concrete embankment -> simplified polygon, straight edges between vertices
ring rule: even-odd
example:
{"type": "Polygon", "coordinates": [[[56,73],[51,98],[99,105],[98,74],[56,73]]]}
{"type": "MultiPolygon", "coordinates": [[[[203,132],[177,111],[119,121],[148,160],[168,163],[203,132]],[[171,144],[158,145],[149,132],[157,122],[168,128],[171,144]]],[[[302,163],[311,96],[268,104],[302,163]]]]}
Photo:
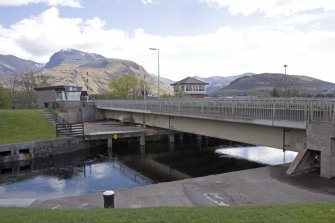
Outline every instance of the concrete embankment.
{"type": "Polygon", "coordinates": [[[3,163],[19,161],[29,160],[37,158],[47,157],[52,155],[56,155],[73,152],[101,145],[106,143],[105,141],[101,141],[97,140],[93,141],[86,141],[81,138],[59,138],[61,139],[56,139],[41,141],[26,142],[22,143],[4,145],[0,145],[0,163],[3,163]]]}
{"type": "MultiPolygon", "coordinates": [[[[271,166],[253,169],[184,180],[119,190],[115,194],[115,204],[116,208],[132,208],[162,206],[180,206],[184,207],[191,206],[224,206],[274,204],[283,204],[298,203],[319,202],[326,201],[335,202],[335,179],[326,179],[322,178],[316,173],[306,174],[298,176],[289,176],[285,173],[287,166],[271,166]]],[[[50,208],[54,209],[63,208],[74,208],[78,209],[89,208],[103,208],[103,200],[102,193],[94,194],[34,202],[31,207],[40,208],[50,208]]]]}

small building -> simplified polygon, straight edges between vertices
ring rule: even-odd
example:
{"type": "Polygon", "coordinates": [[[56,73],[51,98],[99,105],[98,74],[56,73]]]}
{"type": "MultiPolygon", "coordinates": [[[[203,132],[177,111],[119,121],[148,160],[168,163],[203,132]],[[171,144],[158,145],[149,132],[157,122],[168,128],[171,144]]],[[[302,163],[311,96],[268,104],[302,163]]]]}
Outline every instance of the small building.
{"type": "Polygon", "coordinates": [[[39,87],[34,89],[36,92],[37,99],[37,103],[38,107],[43,108],[77,108],[81,106],[80,98],[81,94],[81,91],[82,87],[75,86],[71,86],[59,85],[61,86],[57,86],[39,87]]]}
{"type": "Polygon", "coordinates": [[[206,93],[205,92],[206,85],[208,85],[208,83],[201,81],[192,77],[188,77],[184,79],[169,85],[174,86],[174,93],[177,94],[183,93],[192,97],[197,98],[201,98],[205,97],[206,93]]]}

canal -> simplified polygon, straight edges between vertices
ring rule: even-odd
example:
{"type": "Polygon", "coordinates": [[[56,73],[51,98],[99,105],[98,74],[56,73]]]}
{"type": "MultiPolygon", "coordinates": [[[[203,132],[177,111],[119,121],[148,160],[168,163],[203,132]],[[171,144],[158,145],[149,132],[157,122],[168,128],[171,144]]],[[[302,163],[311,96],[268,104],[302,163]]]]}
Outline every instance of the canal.
{"type": "Polygon", "coordinates": [[[112,152],[105,147],[97,147],[70,154],[23,162],[0,165],[0,198],[31,198],[44,200],[69,196],[81,195],[105,191],[151,184],[161,182],[165,182],[247,169],[256,168],[268,165],[275,165],[292,162],[297,153],[265,147],[243,145],[222,140],[212,139],[204,145],[200,145],[191,137],[171,146],[166,139],[156,142],[148,142],[145,148],[140,148],[137,142],[131,142],[121,141],[115,144],[112,152]]]}

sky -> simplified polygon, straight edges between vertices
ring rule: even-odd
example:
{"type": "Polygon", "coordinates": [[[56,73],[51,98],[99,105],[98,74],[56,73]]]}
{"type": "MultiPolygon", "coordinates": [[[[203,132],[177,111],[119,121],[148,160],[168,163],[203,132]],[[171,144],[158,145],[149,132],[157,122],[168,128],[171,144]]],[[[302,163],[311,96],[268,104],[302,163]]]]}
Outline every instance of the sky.
{"type": "Polygon", "coordinates": [[[62,49],[70,48],[100,54],[106,57],[131,60],[142,66],[150,73],[158,74],[158,51],[149,50],[149,48],[159,49],[160,76],[176,81],[195,75],[202,77],[239,75],[247,72],[260,73],[268,72],[275,73],[284,73],[284,65],[287,64],[287,74],[304,75],[335,83],[335,0],[187,0],[0,0],[0,54],[10,54],[25,59],[43,63],[47,63],[52,54],[62,49]]]}

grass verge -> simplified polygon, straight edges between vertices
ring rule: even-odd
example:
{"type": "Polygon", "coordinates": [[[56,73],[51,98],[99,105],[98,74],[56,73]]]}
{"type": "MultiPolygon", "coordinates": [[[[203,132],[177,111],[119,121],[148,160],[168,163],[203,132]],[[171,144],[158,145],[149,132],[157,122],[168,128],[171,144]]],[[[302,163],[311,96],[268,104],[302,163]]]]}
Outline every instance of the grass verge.
{"type": "Polygon", "coordinates": [[[41,111],[35,110],[0,110],[0,144],[7,144],[23,142],[30,141],[51,139],[56,137],[55,133],[55,129],[48,122],[43,116],[41,111]]]}
{"type": "Polygon", "coordinates": [[[48,210],[28,209],[6,208],[0,209],[1,222],[31,222],[35,223],[56,222],[76,222],[80,223],[109,222],[167,222],[171,223],[176,222],[190,222],[194,223],[199,222],[235,222],[239,223],[278,222],[300,222],[304,223],[313,222],[335,222],[335,203],[313,203],[313,204],[252,206],[217,207],[195,208],[186,208],[166,207],[152,208],[130,209],[103,209],[81,210],[48,210]]]}

